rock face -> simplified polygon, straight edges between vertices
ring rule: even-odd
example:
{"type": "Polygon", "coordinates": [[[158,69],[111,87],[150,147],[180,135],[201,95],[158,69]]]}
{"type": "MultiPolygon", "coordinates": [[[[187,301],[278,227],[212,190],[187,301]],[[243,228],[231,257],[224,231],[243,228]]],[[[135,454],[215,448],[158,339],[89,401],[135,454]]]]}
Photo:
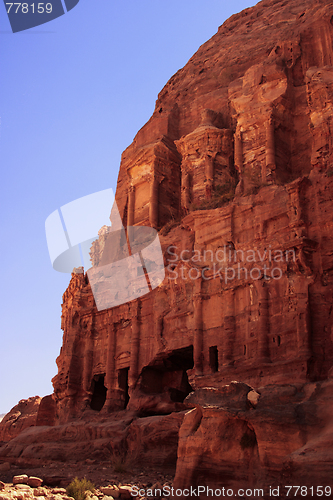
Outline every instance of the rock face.
{"type": "Polygon", "coordinates": [[[78,421],[72,421],[66,424],[51,426],[37,426],[26,429],[0,449],[0,460],[22,466],[36,467],[47,466],[54,464],[91,460],[110,462],[122,461],[130,467],[140,463],[158,467],[168,467],[174,469],[177,457],[178,433],[186,412],[174,412],[168,415],[157,415],[144,418],[138,418],[135,412],[130,411],[113,414],[112,418],[94,414],[93,409],[78,421]]]}
{"type": "MultiPolygon", "coordinates": [[[[283,477],[297,479],[289,467],[304,468],[300,479],[311,469],[321,481],[331,465],[311,467],[326,454],[327,464],[333,464],[324,439],[332,439],[321,395],[331,392],[331,382],[327,382],[333,367],[333,327],[332,304],[333,276],[333,207],[332,116],[333,94],[333,4],[327,0],[283,1],[267,0],[230,18],[219,29],[217,34],[200,48],[184,68],[176,73],[159,94],[154,114],[122,155],[116,198],[124,227],[146,225],[159,230],[167,276],[160,286],[144,296],[111,309],[97,310],[86,273],[74,269],[62,306],[63,345],[57,361],[58,373],[53,380],[54,395],[43,399],[37,420],[41,425],[56,424],[52,431],[42,428],[26,431],[3,450],[2,456],[13,457],[22,452],[27,458],[48,453],[34,448],[34,442],[52,441],[48,452],[57,459],[59,436],[78,432],[82,455],[91,451],[90,442],[110,438],[109,419],[127,431],[122,436],[130,449],[130,433],[146,434],[143,428],[177,413],[168,431],[177,433],[188,404],[196,408],[186,415],[180,431],[176,484],[184,487],[211,471],[217,485],[219,472],[224,480],[235,485],[238,477],[255,485],[277,478],[283,468],[283,477]],[[113,413],[126,408],[134,420],[121,425],[113,413]],[[87,424],[74,424],[77,418],[100,421],[93,433],[87,424]]],[[[115,252],[115,236],[105,225],[90,250],[93,266],[105,265],[115,252]]],[[[164,438],[162,434],[143,448],[149,454],[164,438]]],[[[67,444],[60,453],[70,456],[74,449],[67,444]]]]}
{"type": "Polygon", "coordinates": [[[39,405],[36,423],[37,426],[50,425],[54,425],[56,421],[56,403],[54,395],[49,395],[42,398],[39,405]]]}
{"type": "MultiPolygon", "coordinates": [[[[330,2],[309,0],[299,4],[296,0],[289,3],[265,1],[230,18],[218,31],[167,84],[158,97],[154,114],[122,156],[116,198],[124,226],[149,225],[160,230],[167,275],[161,286],[137,300],[103,311],[96,310],[87,275],[74,273],[63,299],[62,326],[64,330],[63,346],[58,361],[58,374],[53,381],[59,423],[80,415],[88,406],[97,411],[110,412],[128,407],[147,415],[179,410],[185,397],[194,388],[240,380],[257,386],[272,383],[302,382],[325,379],[333,361],[331,302],[332,294],[332,144],[333,53],[332,48],[333,25],[330,2]]],[[[103,227],[91,251],[93,265],[104,264],[114,247],[114,235],[103,227]]]]}
{"type": "Polygon", "coordinates": [[[267,386],[259,389],[260,396],[255,410],[250,402],[251,387],[245,384],[234,382],[219,389],[208,388],[199,390],[188,396],[187,402],[196,407],[186,414],[179,435],[177,470],[173,487],[182,489],[190,486],[206,486],[223,487],[236,491],[240,488],[261,488],[267,496],[270,484],[280,488],[281,498],[287,498],[285,485],[300,484],[309,488],[307,499],[311,497],[310,488],[329,483],[332,472],[333,455],[332,450],[333,431],[332,420],[333,388],[332,381],[302,385],[288,384],[281,386],[267,386]]]}
{"type": "Polygon", "coordinates": [[[7,415],[5,415],[0,423],[0,441],[6,442],[9,441],[15,437],[26,428],[36,425],[37,416],[41,398],[36,396],[21,401],[15,406],[12,409],[7,415]]]}

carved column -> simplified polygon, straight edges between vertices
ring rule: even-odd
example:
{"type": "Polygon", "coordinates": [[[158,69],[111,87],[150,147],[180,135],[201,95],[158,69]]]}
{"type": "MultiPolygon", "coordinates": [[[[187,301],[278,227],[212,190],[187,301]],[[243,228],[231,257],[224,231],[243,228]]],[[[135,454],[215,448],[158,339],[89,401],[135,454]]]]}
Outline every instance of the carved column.
{"type": "Polygon", "coordinates": [[[233,135],[232,130],[228,129],[224,129],[226,130],[223,130],[223,134],[221,146],[223,153],[227,155],[228,156],[233,154],[233,135]]]}
{"type": "Polygon", "coordinates": [[[93,355],[94,348],[93,329],[92,318],[86,326],[86,337],[84,350],[83,361],[83,371],[82,375],[83,385],[85,392],[89,394],[91,390],[92,380],[93,355]]]}
{"type": "Polygon", "coordinates": [[[206,155],[205,158],[205,168],[206,188],[206,196],[211,199],[213,189],[214,173],[214,166],[213,157],[206,155]]]}
{"type": "Polygon", "coordinates": [[[158,228],[158,196],[159,184],[158,179],[155,173],[153,173],[151,178],[150,191],[150,199],[149,214],[149,218],[150,226],[154,228],[158,228]]]}
{"type": "Polygon", "coordinates": [[[234,135],[234,159],[235,167],[238,173],[239,179],[238,186],[237,184],[236,190],[236,194],[242,194],[243,192],[243,148],[241,132],[240,130],[237,130],[235,134],[234,135]]]}
{"type": "Polygon", "coordinates": [[[183,163],[182,164],[182,172],[181,199],[181,205],[182,209],[186,212],[189,210],[190,202],[190,175],[187,169],[183,163]]]}
{"type": "Polygon", "coordinates": [[[223,365],[231,365],[233,361],[233,352],[234,346],[236,325],[235,318],[235,291],[230,289],[223,297],[223,309],[225,313],[224,320],[224,334],[225,342],[224,340],[223,359],[223,365]]]}
{"type": "Polygon", "coordinates": [[[263,163],[262,170],[262,183],[271,182],[274,180],[274,173],[276,168],[275,157],[275,143],[274,136],[275,132],[274,121],[271,115],[265,124],[266,126],[266,161],[264,165],[263,163]]]}
{"type": "Polygon", "coordinates": [[[107,389],[107,399],[108,403],[106,406],[110,407],[113,406],[112,400],[115,398],[115,393],[117,389],[117,381],[115,361],[116,349],[116,329],[111,314],[109,314],[108,337],[107,363],[106,370],[105,385],[107,389]]]}
{"type": "MultiPolygon", "coordinates": [[[[295,234],[295,238],[301,238],[308,237],[308,231],[306,226],[302,217],[302,211],[301,198],[300,194],[301,184],[299,180],[297,180],[288,185],[287,189],[289,196],[289,207],[288,214],[290,222],[290,227],[292,227],[295,234]]],[[[301,247],[297,253],[297,260],[300,258],[303,266],[308,267],[304,260],[302,252],[302,248],[301,247]]],[[[321,254],[319,252],[319,265],[322,270],[321,254]]],[[[316,192],[315,194],[315,202],[316,200],[316,192]]],[[[317,209],[317,202],[315,206],[317,209]]]]}
{"type": "Polygon", "coordinates": [[[163,316],[160,311],[157,303],[156,296],[155,294],[154,313],[154,327],[155,337],[157,341],[159,348],[159,350],[163,350],[166,346],[163,338],[164,320],[163,316]]]}
{"type": "Polygon", "coordinates": [[[202,280],[200,279],[195,280],[193,301],[194,307],[194,341],[193,345],[194,351],[194,364],[195,374],[199,376],[203,374],[203,363],[204,359],[203,352],[203,309],[201,289],[202,280]]]}
{"type": "Polygon", "coordinates": [[[135,201],[135,187],[131,184],[128,191],[128,205],[127,222],[127,226],[133,226],[134,224],[135,201]]]}
{"type": "Polygon", "coordinates": [[[138,378],[139,355],[140,337],[140,320],[139,316],[140,312],[140,304],[139,299],[133,303],[131,311],[131,319],[132,323],[131,330],[131,350],[130,359],[129,382],[129,387],[134,388],[138,378]]]}
{"type": "Polygon", "coordinates": [[[289,195],[289,209],[288,214],[290,221],[291,227],[297,227],[304,226],[304,222],[302,219],[302,208],[300,198],[300,187],[301,189],[300,181],[296,180],[287,186],[287,190],[289,195]]]}
{"type": "Polygon", "coordinates": [[[304,358],[309,358],[311,355],[311,332],[310,321],[309,306],[308,283],[307,279],[300,276],[297,280],[297,317],[296,321],[297,335],[298,353],[299,357],[304,358]]]}
{"type": "Polygon", "coordinates": [[[258,321],[258,350],[259,360],[262,362],[269,362],[269,333],[270,329],[269,314],[269,296],[268,289],[267,285],[264,280],[256,280],[255,285],[257,290],[258,298],[258,312],[259,316],[258,321]]]}

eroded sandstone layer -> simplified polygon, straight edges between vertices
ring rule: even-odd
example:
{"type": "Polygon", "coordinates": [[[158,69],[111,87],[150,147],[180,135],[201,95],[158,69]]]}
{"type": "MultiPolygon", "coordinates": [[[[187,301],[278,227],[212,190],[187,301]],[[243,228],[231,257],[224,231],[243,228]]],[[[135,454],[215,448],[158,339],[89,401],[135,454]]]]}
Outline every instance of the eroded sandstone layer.
{"type": "MultiPolygon", "coordinates": [[[[183,487],[207,476],[214,482],[235,485],[241,480],[257,486],[282,477],[321,482],[332,471],[333,457],[328,445],[332,440],[329,413],[323,412],[325,394],[330,402],[333,355],[332,289],[333,285],[333,163],[332,159],[333,49],[333,3],[326,0],[267,1],[231,17],[170,80],[159,95],[153,115],[122,155],[116,197],[124,227],[150,226],[158,230],[163,251],[166,275],[161,285],[142,297],[110,309],[97,310],[87,274],[76,268],[64,296],[62,310],[63,345],[57,361],[58,373],[53,380],[54,395],[42,400],[36,428],[24,432],[0,451],[4,457],[41,457],[63,455],[67,460],[77,449],[85,458],[89,452],[124,446],[129,453],[135,449],[141,458],[153,457],[158,447],[158,464],[174,462],[179,427],[179,448],[175,483],[183,487]],[[226,405],[224,396],[236,386],[241,403],[226,405]],[[36,440],[50,442],[49,449],[35,446],[36,440]],[[67,436],[60,452],[60,436],[67,436]],[[56,424],[51,431],[45,424],[56,424]]],[[[115,258],[115,243],[120,245],[122,236],[104,227],[90,252],[95,272],[115,258]]]]}
{"type": "Polygon", "coordinates": [[[38,412],[41,398],[37,396],[20,401],[16,406],[14,406],[8,414],[6,414],[0,422],[0,440],[5,442],[9,441],[21,433],[25,429],[36,425],[38,412]]]}

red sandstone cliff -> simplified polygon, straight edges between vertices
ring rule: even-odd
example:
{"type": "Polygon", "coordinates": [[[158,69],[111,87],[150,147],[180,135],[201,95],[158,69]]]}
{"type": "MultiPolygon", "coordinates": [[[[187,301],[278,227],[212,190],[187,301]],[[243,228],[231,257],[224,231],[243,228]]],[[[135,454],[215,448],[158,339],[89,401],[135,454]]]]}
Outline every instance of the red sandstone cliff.
{"type": "MultiPolygon", "coordinates": [[[[97,311],[87,275],[75,271],[63,298],[62,323],[64,334],[54,385],[54,398],[42,401],[43,412],[57,424],[46,439],[42,429],[30,429],[0,452],[5,457],[70,457],[75,447],[84,455],[111,442],[113,449],[126,444],[127,451],[136,448],[143,458],[149,449],[167,446],[158,463],[175,462],[175,439],[180,425],[176,484],[183,486],[204,477],[208,470],[217,485],[219,473],[230,485],[242,480],[258,485],[283,477],[290,480],[321,482],[332,472],[333,457],[328,445],[332,440],[329,412],[323,410],[326,395],[331,409],[331,381],[327,381],[333,364],[332,305],[333,273],[333,168],[332,153],[333,53],[333,2],[309,0],[265,1],[230,18],[206,44],[173,76],[158,96],[154,114],[122,155],[116,197],[124,226],[149,225],[159,230],[166,267],[166,277],[161,286],[141,298],[114,308],[97,311]],[[241,404],[226,404],[224,398],[233,379],[240,382],[241,404]],[[255,405],[248,401],[248,384],[256,388],[261,397],[255,405]],[[73,432],[72,444],[59,449],[57,438],[73,432]],[[33,448],[37,438],[52,441],[49,449],[33,448]],[[207,387],[215,388],[214,397],[207,403],[207,387]],[[156,435],[149,442],[142,445],[143,435],[156,435]],[[112,413],[127,408],[126,418],[112,413]],[[70,423],[82,417],[80,426],[70,423]],[[188,405],[197,407],[187,414],[188,405]]],[[[93,266],[106,264],[112,252],[113,234],[103,231],[91,250],[93,266]]]]}
{"type": "MultiPolygon", "coordinates": [[[[122,155],[116,197],[124,225],[150,225],[160,230],[167,275],[162,285],[142,298],[112,309],[97,312],[87,279],[83,274],[74,274],[64,297],[63,314],[64,344],[57,362],[59,371],[54,383],[60,421],[76,415],[94,402],[94,394],[106,401],[103,410],[111,411],[126,406],[129,395],[129,408],[153,411],[150,393],[158,394],[166,412],[183,400],[190,387],[184,378],[188,377],[191,387],[225,383],[235,379],[255,384],[325,379],[333,361],[331,305],[332,293],[332,98],[333,94],[332,43],[332,2],[308,0],[283,2],[265,1],[232,17],[221,26],[215,36],[201,47],[184,68],[171,78],[158,97],[154,114],[122,155]],[[219,257],[226,248],[232,254],[223,263],[219,257]],[[259,272],[265,272],[265,279],[258,279],[259,272]]],[[[107,262],[114,235],[104,232],[91,250],[93,265],[107,262]]]]}

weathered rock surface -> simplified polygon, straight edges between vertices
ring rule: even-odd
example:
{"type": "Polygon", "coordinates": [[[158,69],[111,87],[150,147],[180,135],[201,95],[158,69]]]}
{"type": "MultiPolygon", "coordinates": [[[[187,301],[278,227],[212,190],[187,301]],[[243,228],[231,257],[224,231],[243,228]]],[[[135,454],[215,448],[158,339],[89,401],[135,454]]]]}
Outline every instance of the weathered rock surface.
{"type": "Polygon", "coordinates": [[[41,399],[40,397],[36,396],[35,397],[31,397],[25,400],[21,400],[7,415],[5,415],[0,423],[0,442],[2,441],[6,442],[16,437],[23,429],[36,425],[37,415],[41,399]]]}
{"type": "Polygon", "coordinates": [[[39,405],[36,423],[37,426],[50,425],[54,425],[56,421],[56,403],[53,393],[52,395],[44,396],[41,400],[39,405]]]}
{"type": "Polygon", "coordinates": [[[108,460],[112,462],[125,462],[129,465],[141,460],[141,463],[149,463],[153,466],[166,467],[175,466],[177,456],[178,434],[185,412],[179,412],[166,415],[159,415],[143,418],[137,418],[135,412],[130,411],[113,414],[112,418],[108,417],[101,418],[92,411],[84,419],[57,426],[37,426],[29,428],[0,448],[0,460],[18,464],[22,466],[39,466],[78,460],[108,460]]]}
{"type": "Polygon", "coordinates": [[[251,387],[235,382],[220,389],[201,389],[188,396],[186,402],[196,407],[186,414],[180,430],[177,467],[174,486],[181,489],[199,485],[232,488],[235,492],[239,488],[263,488],[267,495],[270,485],[281,486],[281,498],[286,498],[285,485],[300,484],[309,487],[329,484],[333,468],[333,453],[332,449],[333,435],[332,413],[333,397],[333,382],[329,381],[304,385],[286,384],[282,386],[272,385],[257,389],[261,396],[255,409],[249,404],[246,397],[251,391],[251,387]]]}

